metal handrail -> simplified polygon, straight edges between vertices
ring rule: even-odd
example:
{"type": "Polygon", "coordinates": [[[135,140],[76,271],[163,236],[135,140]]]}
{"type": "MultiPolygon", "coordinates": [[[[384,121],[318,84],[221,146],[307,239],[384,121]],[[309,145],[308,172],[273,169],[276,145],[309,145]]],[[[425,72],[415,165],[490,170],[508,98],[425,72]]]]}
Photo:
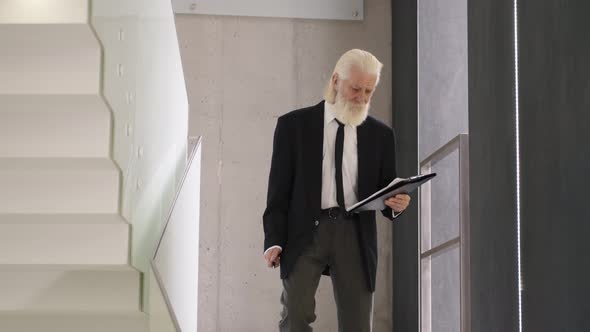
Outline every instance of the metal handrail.
{"type": "Polygon", "coordinates": [[[171,217],[174,211],[180,194],[184,186],[186,179],[202,140],[200,136],[198,137],[189,137],[188,142],[189,152],[186,165],[183,176],[176,192],[169,211],[168,216],[158,238],[158,240],[153,250],[152,258],[150,260],[150,266],[153,271],[157,283],[162,292],[164,300],[173,323],[177,332],[182,332],[177,316],[172,305],[167,291],[165,287],[159,271],[155,263],[155,260],[159,249],[171,219],[171,217]]]}

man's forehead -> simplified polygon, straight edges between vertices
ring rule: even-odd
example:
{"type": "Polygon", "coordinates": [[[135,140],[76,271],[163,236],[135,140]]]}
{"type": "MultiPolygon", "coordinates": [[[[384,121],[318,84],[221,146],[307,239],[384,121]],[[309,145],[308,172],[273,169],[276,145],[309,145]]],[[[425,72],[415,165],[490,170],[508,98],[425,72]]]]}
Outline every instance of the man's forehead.
{"type": "Polygon", "coordinates": [[[377,79],[377,75],[375,74],[368,73],[362,70],[357,66],[352,66],[354,67],[351,67],[349,79],[351,83],[356,84],[371,85],[375,85],[377,79]]]}

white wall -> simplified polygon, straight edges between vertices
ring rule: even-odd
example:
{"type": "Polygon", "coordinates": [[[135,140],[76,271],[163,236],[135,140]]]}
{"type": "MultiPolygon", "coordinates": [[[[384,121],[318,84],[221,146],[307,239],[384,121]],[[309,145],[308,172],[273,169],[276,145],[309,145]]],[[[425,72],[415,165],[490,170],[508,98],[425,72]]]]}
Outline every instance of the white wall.
{"type": "MultiPolygon", "coordinates": [[[[371,114],[391,124],[391,8],[388,0],[366,0],[365,5],[365,20],[361,22],[191,15],[177,15],[177,24],[190,101],[190,135],[203,135],[199,302],[199,330],[204,332],[215,331],[237,331],[244,332],[275,331],[279,319],[281,283],[277,271],[266,269],[262,257],[263,242],[262,215],[265,203],[274,127],[278,116],[296,108],[317,103],[321,100],[323,88],[339,56],[350,48],[363,48],[373,52],[385,65],[382,80],[373,101],[371,114]]],[[[375,306],[375,331],[391,331],[391,226],[386,220],[379,219],[379,265],[375,306]]],[[[323,277],[317,297],[318,304],[316,330],[324,332],[336,331],[336,316],[329,279],[323,277]]]]}
{"type": "Polygon", "coordinates": [[[185,168],[188,124],[188,106],[185,84],[171,5],[168,0],[98,0],[92,2],[91,13],[92,23],[103,46],[103,94],[113,110],[113,157],[120,167],[123,174],[121,210],[124,217],[132,224],[131,255],[132,264],[145,273],[148,269],[148,263],[158,236],[167,215],[179,181],[185,168]]]}
{"type": "Polygon", "coordinates": [[[240,16],[273,17],[302,18],[329,19],[362,20],[363,16],[363,0],[324,0],[320,1],[312,0],[250,0],[246,1],[240,0],[199,0],[197,4],[194,0],[172,0],[173,6],[176,13],[183,14],[231,15],[240,16]]]}

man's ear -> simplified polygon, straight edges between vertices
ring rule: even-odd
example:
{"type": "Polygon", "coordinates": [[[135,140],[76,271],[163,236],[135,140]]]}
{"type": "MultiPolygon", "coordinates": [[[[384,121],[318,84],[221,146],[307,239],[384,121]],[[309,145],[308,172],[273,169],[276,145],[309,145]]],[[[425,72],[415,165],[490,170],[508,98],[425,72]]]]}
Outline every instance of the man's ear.
{"type": "Polygon", "coordinates": [[[332,77],[332,84],[335,89],[338,90],[338,85],[340,81],[338,73],[334,73],[332,77]]]}

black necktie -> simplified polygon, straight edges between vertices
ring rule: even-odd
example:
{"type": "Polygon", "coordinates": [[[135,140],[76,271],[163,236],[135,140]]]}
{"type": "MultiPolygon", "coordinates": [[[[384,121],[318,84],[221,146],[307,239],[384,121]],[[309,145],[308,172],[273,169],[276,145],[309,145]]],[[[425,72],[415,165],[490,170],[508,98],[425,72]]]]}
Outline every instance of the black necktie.
{"type": "Polygon", "coordinates": [[[343,182],[342,167],[343,157],[344,135],[344,126],[339,120],[335,119],[339,126],[337,131],[335,143],[335,164],[336,178],[337,198],[337,202],[341,209],[345,209],[344,193],[343,188],[343,182]]]}

